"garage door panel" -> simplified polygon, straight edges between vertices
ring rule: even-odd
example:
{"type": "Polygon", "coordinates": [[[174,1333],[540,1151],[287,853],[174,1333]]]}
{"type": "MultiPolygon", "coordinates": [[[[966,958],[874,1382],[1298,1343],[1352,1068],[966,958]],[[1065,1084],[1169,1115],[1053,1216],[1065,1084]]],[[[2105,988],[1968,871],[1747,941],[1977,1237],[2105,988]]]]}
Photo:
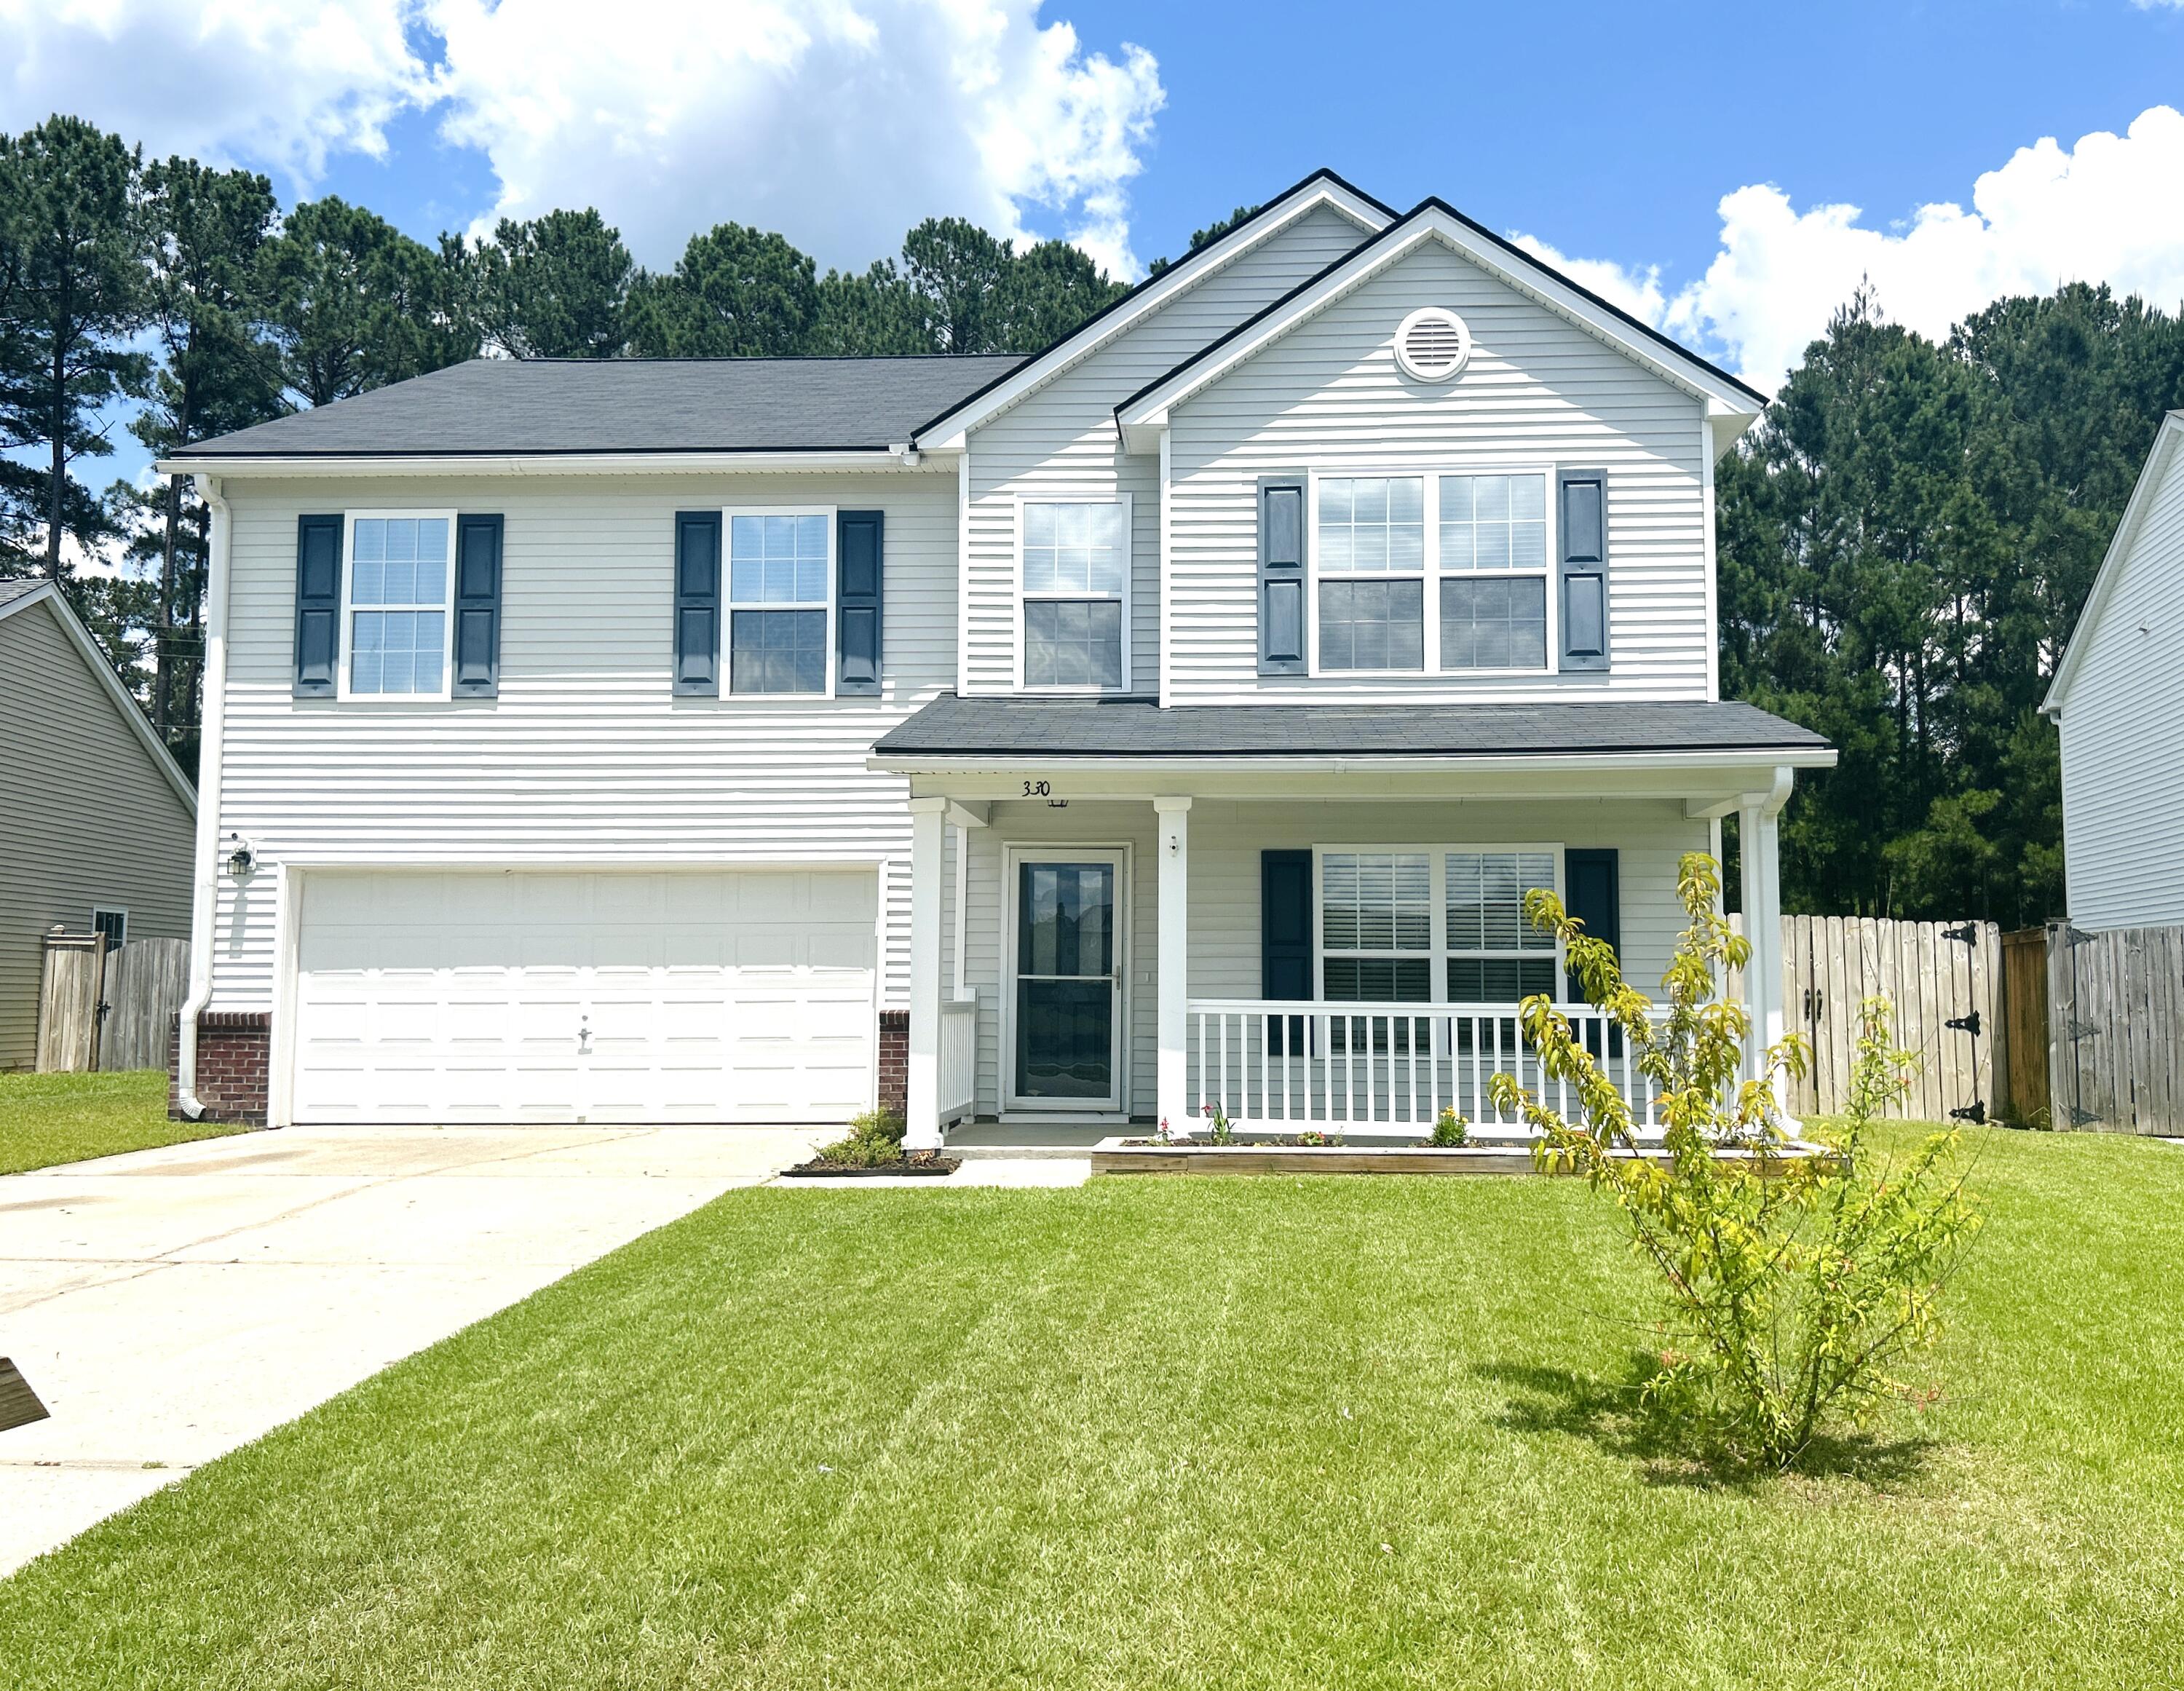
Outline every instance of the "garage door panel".
{"type": "Polygon", "coordinates": [[[294,1108],[300,1121],[832,1121],[867,1107],[873,1082],[877,883],[870,871],[564,873],[318,871],[305,877],[299,951],[294,1108]]]}

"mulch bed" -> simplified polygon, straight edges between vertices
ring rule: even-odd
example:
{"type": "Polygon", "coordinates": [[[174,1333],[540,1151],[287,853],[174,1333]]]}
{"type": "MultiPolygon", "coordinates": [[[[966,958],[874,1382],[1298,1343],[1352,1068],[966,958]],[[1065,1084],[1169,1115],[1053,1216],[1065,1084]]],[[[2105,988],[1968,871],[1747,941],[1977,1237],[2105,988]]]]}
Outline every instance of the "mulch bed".
{"type": "Polygon", "coordinates": [[[930,1152],[913,1154],[902,1162],[889,1165],[869,1165],[828,1163],[816,1159],[783,1170],[783,1177],[820,1177],[839,1178],[915,1176],[945,1177],[956,1172],[961,1166],[961,1159],[944,1157],[930,1152]]]}

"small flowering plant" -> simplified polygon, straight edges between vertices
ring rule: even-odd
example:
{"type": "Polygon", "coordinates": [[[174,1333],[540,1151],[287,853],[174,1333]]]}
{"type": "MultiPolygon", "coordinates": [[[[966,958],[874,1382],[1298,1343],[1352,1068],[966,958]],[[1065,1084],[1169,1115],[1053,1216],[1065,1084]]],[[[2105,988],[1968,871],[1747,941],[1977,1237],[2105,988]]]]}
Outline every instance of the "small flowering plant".
{"type": "Polygon", "coordinates": [[[1208,1126],[1212,1143],[1217,1145],[1227,1145],[1234,1143],[1233,1124],[1220,1103],[1209,1101],[1201,1105],[1201,1113],[1208,1126]]]}

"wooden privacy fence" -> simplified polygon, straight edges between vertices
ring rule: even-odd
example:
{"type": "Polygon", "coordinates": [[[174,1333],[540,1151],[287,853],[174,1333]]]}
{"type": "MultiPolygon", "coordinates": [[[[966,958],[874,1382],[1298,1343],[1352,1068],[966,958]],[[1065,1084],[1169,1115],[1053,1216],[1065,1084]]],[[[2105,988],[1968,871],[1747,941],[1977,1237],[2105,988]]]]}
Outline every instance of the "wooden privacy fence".
{"type": "Polygon", "coordinates": [[[102,935],[53,932],[46,937],[36,1063],[41,1072],[166,1067],[170,1032],[187,989],[189,943],[187,939],[144,939],[109,952],[102,935]]]}
{"type": "Polygon", "coordinates": [[[2126,929],[2089,934],[2056,922],[2045,932],[2048,1082],[2052,1123],[2056,1128],[2092,1128],[2166,1136],[2184,1135],[2184,926],[2126,929]]]}
{"type": "MultiPolygon", "coordinates": [[[[1791,1110],[1798,1115],[1838,1115],[1848,1108],[1863,999],[1880,994],[1892,1001],[1894,1042],[1922,1059],[1908,1093],[1886,1113],[1899,1120],[1990,1120],[2008,1108],[1996,1080],[2008,1072],[2002,1054],[2001,935],[1990,922],[1927,922],[1865,918],[1787,915],[1781,918],[1785,1032],[1802,1034],[1812,1046],[1810,1071],[1791,1087],[1791,1110]]],[[[1741,997],[1741,982],[1731,982],[1730,995],[1741,997]]]]}

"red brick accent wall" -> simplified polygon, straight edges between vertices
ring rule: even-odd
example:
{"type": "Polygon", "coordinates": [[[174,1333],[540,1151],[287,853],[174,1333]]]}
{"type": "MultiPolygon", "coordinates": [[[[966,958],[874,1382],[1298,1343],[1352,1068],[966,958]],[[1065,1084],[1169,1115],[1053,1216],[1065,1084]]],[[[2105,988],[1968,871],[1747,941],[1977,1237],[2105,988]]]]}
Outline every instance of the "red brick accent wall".
{"type": "Polygon", "coordinates": [[[906,1112],[909,1015],[907,1011],[883,1011],[879,1014],[878,1072],[878,1103],[880,1109],[906,1112]]]}
{"type": "MultiPolygon", "coordinates": [[[[263,1127],[267,1119],[270,1032],[270,1013],[226,1011],[201,1013],[198,1022],[197,1094],[209,1120],[263,1127]]],[[[170,1043],[170,1115],[179,1117],[179,1032],[170,1043]]]]}

